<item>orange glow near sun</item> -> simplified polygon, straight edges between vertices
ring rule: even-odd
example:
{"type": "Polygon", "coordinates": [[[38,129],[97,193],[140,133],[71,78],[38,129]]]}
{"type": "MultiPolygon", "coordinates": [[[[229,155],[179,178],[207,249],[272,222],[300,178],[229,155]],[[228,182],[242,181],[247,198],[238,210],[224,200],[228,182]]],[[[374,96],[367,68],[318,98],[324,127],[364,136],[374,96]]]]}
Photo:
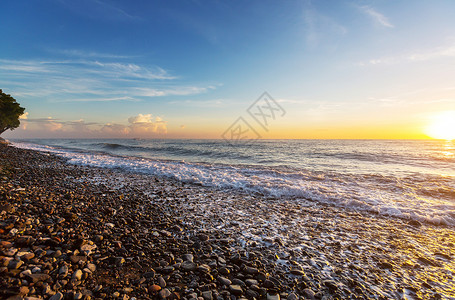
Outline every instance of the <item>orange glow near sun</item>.
{"type": "Polygon", "coordinates": [[[427,126],[425,130],[425,134],[426,134],[432,138],[436,139],[455,140],[455,111],[447,111],[439,114],[434,117],[431,123],[427,126]]]}

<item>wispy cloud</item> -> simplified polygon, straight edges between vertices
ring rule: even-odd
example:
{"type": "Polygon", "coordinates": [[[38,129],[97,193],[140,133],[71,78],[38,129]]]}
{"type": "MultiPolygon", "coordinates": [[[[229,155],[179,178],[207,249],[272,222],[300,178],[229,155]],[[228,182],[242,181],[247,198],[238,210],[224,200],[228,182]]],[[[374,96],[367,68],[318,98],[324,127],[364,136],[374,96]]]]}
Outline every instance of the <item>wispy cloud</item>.
{"type": "Polygon", "coordinates": [[[75,13],[83,16],[98,20],[117,21],[132,21],[141,20],[140,16],[133,15],[129,13],[124,9],[118,6],[99,0],[80,0],[76,1],[68,0],[57,0],[62,4],[69,9],[75,13]]]}
{"type": "Polygon", "coordinates": [[[176,78],[160,67],[145,67],[132,63],[108,62],[102,62],[97,60],[93,61],[89,60],[56,60],[52,61],[40,60],[31,60],[25,61],[0,59],[0,70],[4,70],[21,73],[33,73],[37,74],[42,73],[51,73],[61,75],[66,74],[68,77],[70,72],[77,74],[83,74],[87,75],[94,74],[110,77],[120,78],[159,79],[167,80],[176,78]]]}
{"type": "Polygon", "coordinates": [[[314,47],[317,46],[323,42],[333,41],[333,36],[341,36],[345,35],[348,31],[345,27],[341,25],[331,18],[319,12],[309,2],[304,6],[303,16],[304,28],[305,36],[307,44],[314,47]]]}
{"type": "MultiPolygon", "coordinates": [[[[175,104],[180,106],[199,107],[223,107],[228,105],[229,104],[233,104],[233,100],[221,99],[200,100],[191,100],[187,99],[185,100],[172,101],[168,103],[171,104],[175,104]]],[[[234,104],[238,104],[240,103],[236,103],[234,104]]]]}
{"type": "Polygon", "coordinates": [[[412,53],[407,56],[407,59],[411,61],[424,61],[437,58],[444,57],[455,57],[455,44],[445,47],[440,47],[424,52],[420,52],[412,53]]]}
{"type": "Polygon", "coordinates": [[[96,98],[82,98],[78,99],[76,98],[68,100],[58,100],[52,102],[55,102],[61,103],[70,102],[106,102],[125,101],[139,101],[132,97],[126,96],[122,97],[116,97],[106,98],[102,97],[96,98]]]}
{"type": "Polygon", "coordinates": [[[424,50],[409,52],[403,55],[386,57],[370,59],[370,60],[358,63],[358,64],[362,66],[373,65],[390,65],[402,63],[419,62],[428,61],[441,58],[448,57],[455,57],[455,43],[450,45],[437,47],[432,49],[424,50]]]}
{"type": "Polygon", "coordinates": [[[363,13],[370,17],[375,23],[380,25],[384,27],[393,28],[394,26],[388,19],[386,16],[380,13],[376,10],[373,8],[369,6],[361,6],[360,9],[363,13]]]}
{"type": "Polygon", "coordinates": [[[88,51],[76,49],[56,49],[50,48],[52,49],[45,49],[46,51],[51,53],[54,54],[59,54],[68,57],[74,58],[74,57],[78,58],[91,59],[96,58],[101,59],[99,58],[114,59],[131,59],[136,57],[138,56],[126,55],[122,55],[110,53],[103,53],[92,51],[88,51]]]}
{"type": "Polygon", "coordinates": [[[137,88],[134,93],[137,95],[149,97],[170,96],[174,95],[181,96],[199,94],[208,92],[210,90],[215,89],[215,86],[202,87],[192,86],[177,86],[179,87],[165,88],[137,88]]]}
{"type": "Polygon", "coordinates": [[[3,87],[14,91],[15,95],[19,97],[38,97],[49,102],[97,102],[120,101],[142,101],[152,97],[191,95],[205,93],[217,87],[209,84],[204,86],[182,84],[177,76],[171,74],[163,68],[156,66],[146,66],[133,63],[117,62],[98,60],[74,59],[47,61],[49,60],[12,60],[0,59],[0,83],[3,87]]]}

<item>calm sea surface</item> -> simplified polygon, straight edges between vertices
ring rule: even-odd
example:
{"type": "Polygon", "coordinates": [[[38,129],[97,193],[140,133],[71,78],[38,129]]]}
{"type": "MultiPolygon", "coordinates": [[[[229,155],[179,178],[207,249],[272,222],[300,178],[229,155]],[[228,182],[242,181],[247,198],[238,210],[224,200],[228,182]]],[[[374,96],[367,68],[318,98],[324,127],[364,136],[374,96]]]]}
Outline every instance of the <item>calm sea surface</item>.
{"type": "Polygon", "coordinates": [[[182,181],[228,189],[236,189],[268,196],[292,198],[297,200],[303,198],[321,202],[326,202],[356,210],[364,210],[394,217],[408,218],[431,223],[455,226],[455,141],[419,140],[262,140],[247,144],[232,145],[222,140],[146,140],[126,139],[104,140],[17,140],[13,142],[16,147],[46,151],[68,158],[70,163],[111,168],[118,168],[130,171],[174,178],[182,181]]]}

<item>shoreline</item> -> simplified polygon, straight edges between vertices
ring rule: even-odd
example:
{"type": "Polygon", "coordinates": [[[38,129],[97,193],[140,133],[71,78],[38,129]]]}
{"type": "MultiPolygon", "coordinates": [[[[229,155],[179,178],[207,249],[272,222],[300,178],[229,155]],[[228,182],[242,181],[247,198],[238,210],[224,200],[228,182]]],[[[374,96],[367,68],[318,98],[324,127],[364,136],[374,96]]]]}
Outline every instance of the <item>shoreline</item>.
{"type": "Polygon", "coordinates": [[[165,178],[68,164],[63,159],[52,155],[0,145],[0,219],[1,297],[17,299],[37,297],[58,299],[191,299],[200,297],[205,300],[237,298],[282,299],[411,298],[437,299],[455,297],[455,289],[450,285],[455,269],[454,257],[455,231],[451,228],[408,222],[311,202],[273,199],[192,185],[165,178]]]}

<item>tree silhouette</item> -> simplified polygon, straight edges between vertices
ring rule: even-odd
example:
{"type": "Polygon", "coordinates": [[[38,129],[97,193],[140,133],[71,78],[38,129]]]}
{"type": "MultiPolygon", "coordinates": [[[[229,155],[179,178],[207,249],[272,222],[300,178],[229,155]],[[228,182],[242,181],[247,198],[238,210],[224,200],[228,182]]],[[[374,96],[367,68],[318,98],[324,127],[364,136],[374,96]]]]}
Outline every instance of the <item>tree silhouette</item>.
{"type": "Polygon", "coordinates": [[[0,135],[7,130],[13,130],[18,127],[19,127],[20,123],[19,117],[24,114],[25,108],[21,107],[16,101],[15,99],[8,94],[3,93],[0,88],[0,135]]]}

